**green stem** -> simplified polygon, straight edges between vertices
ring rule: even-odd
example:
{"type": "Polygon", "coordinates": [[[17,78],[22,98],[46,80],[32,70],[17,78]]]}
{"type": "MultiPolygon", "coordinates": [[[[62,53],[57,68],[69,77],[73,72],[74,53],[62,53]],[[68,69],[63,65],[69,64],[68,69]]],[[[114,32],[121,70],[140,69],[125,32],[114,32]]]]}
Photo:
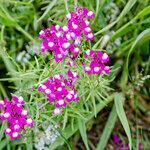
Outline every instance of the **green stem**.
{"type": "Polygon", "coordinates": [[[21,26],[17,25],[16,28],[16,29],[22,33],[29,39],[32,41],[35,39],[29,34],[29,33],[24,30],[21,26]]]}
{"type": "Polygon", "coordinates": [[[68,5],[67,0],[64,0],[65,6],[67,13],[69,13],[68,5]]]}

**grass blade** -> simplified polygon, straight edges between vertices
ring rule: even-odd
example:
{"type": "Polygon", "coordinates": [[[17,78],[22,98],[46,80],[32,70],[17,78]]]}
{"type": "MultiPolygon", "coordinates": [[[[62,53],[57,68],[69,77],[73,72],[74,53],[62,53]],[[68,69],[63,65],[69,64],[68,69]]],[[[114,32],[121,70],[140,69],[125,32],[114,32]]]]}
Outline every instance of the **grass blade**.
{"type": "Polygon", "coordinates": [[[82,119],[78,119],[78,124],[80,133],[83,141],[85,145],[87,150],[90,150],[88,144],[88,140],[87,136],[86,131],[85,121],[82,119]]]}
{"type": "Polygon", "coordinates": [[[117,19],[117,21],[121,20],[130,10],[134,5],[137,1],[138,0],[129,0],[128,2],[121,13],[117,19]]]}
{"type": "Polygon", "coordinates": [[[123,127],[125,131],[129,141],[129,146],[130,150],[131,150],[132,146],[131,132],[130,129],[126,115],[124,110],[123,105],[124,97],[122,93],[116,93],[115,96],[115,100],[114,98],[115,102],[116,111],[123,127]]]}
{"type": "Polygon", "coordinates": [[[121,81],[122,88],[124,89],[125,86],[128,80],[129,71],[128,70],[129,59],[134,50],[140,45],[141,45],[147,41],[150,40],[150,28],[149,28],[145,30],[140,34],[139,35],[136,39],[132,45],[132,46],[129,51],[127,58],[127,59],[123,73],[123,75],[121,81]]]}
{"type": "Polygon", "coordinates": [[[37,21],[38,22],[40,22],[48,13],[55,5],[57,2],[57,0],[53,0],[52,3],[51,1],[49,5],[48,5],[46,10],[43,14],[37,21]]]}
{"type": "Polygon", "coordinates": [[[101,137],[97,146],[96,150],[104,150],[104,148],[105,148],[110,136],[115,124],[117,118],[117,114],[115,105],[114,104],[110,114],[104,129],[101,137]]]}
{"type": "Polygon", "coordinates": [[[5,149],[5,145],[6,147],[8,142],[7,143],[7,139],[5,139],[1,141],[0,144],[0,150],[1,150],[5,149]]]}
{"type": "Polygon", "coordinates": [[[134,27],[135,29],[137,24],[134,23],[137,21],[137,20],[142,18],[150,14],[150,6],[149,6],[145,8],[141,11],[131,20],[116,31],[115,33],[111,38],[113,41],[119,37],[124,35],[128,32],[134,29],[134,27]]]}
{"type": "Polygon", "coordinates": [[[129,0],[128,2],[121,13],[115,21],[108,25],[107,26],[96,33],[95,32],[95,36],[104,32],[105,32],[111,28],[118,22],[127,14],[137,1],[138,0],[129,0]]]}

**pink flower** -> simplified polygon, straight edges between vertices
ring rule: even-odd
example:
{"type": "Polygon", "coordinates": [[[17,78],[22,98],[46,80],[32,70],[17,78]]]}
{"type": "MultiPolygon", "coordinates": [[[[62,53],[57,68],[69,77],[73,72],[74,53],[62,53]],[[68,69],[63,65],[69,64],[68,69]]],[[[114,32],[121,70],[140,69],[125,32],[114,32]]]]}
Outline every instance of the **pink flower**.
{"type": "Polygon", "coordinates": [[[12,96],[12,98],[10,102],[6,97],[3,101],[0,101],[0,108],[2,109],[2,113],[0,115],[0,120],[7,120],[8,124],[7,128],[4,131],[4,133],[10,136],[12,140],[17,138],[21,138],[21,136],[20,132],[22,132],[23,131],[25,126],[33,126],[34,122],[32,119],[32,121],[30,120],[30,125],[28,121],[29,119],[27,118],[28,116],[28,111],[23,109],[23,105],[25,104],[24,100],[22,96],[18,97],[16,96],[12,96]]]}
{"type": "Polygon", "coordinates": [[[46,81],[41,85],[38,88],[39,91],[44,93],[47,97],[50,103],[54,103],[55,105],[54,115],[55,114],[60,113],[60,110],[57,109],[61,109],[63,107],[67,106],[67,104],[73,101],[75,101],[79,100],[79,97],[77,95],[76,90],[74,85],[76,81],[79,77],[76,73],[69,70],[67,74],[67,78],[66,78],[62,75],[56,75],[52,77],[52,76],[46,81]]]}
{"type": "Polygon", "coordinates": [[[109,61],[109,56],[107,54],[100,51],[98,51],[88,50],[87,52],[86,50],[85,57],[87,58],[91,58],[91,61],[89,65],[86,65],[85,62],[83,66],[85,71],[87,74],[98,74],[107,73],[107,75],[110,71],[110,67],[105,65],[107,64],[106,63],[110,62],[109,61]]]}
{"type": "Polygon", "coordinates": [[[68,14],[67,15],[66,17],[68,22],[67,25],[61,26],[57,25],[53,25],[46,29],[40,31],[39,36],[39,38],[43,39],[42,45],[41,48],[42,53],[44,53],[49,50],[52,51],[55,57],[55,61],[58,62],[62,61],[63,60],[67,57],[71,59],[71,60],[75,60],[78,57],[80,49],[78,47],[81,43],[83,39],[83,35],[85,36],[87,40],[93,40],[95,36],[94,35],[92,32],[90,25],[90,24],[87,19],[90,19],[94,17],[94,13],[92,11],[88,11],[86,8],[82,7],[75,7],[75,11],[68,14]]]}

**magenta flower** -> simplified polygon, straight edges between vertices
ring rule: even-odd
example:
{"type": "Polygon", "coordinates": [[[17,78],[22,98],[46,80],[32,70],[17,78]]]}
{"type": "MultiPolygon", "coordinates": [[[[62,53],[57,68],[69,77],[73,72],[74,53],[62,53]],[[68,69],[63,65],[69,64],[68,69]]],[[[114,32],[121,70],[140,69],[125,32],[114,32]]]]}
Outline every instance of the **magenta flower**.
{"type": "Polygon", "coordinates": [[[0,101],[0,109],[2,109],[2,113],[0,113],[0,120],[5,121],[3,120],[7,120],[8,124],[8,127],[4,130],[5,134],[9,135],[10,136],[12,140],[17,138],[21,138],[21,133],[24,129],[25,126],[29,126],[32,127],[34,123],[32,119],[31,118],[27,118],[28,116],[28,111],[23,109],[23,105],[25,104],[24,100],[22,96],[18,97],[16,96],[12,96],[12,100],[10,102],[9,100],[5,98],[4,100],[0,101]]]}
{"type": "MultiPolygon", "coordinates": [[[[39,34],[39,38],[43,39],[42,46],[41,48],[43,53],[50,50],[53,54],[56,62],[59,62],[67,58],[70,60],[66,63],[70,68],[75,65],[75,61],[78,57],[80,52],[80,48],[83,40],[92,40],[96,37],[95,36],[92,32],[91,26],[89,21],[87,19],[91,19],[95,16],[94,12],[90,11],[86,8],[82,7],[75,7],[75,11],[70,13],[66,15],[67,23],[67,24],[63,26],[57,25],[53,25],[46,29],[42,30],[39,34]]],[[[50,78],[38,87],[38,91],[39,91],[45,94],[48,99],[50,103],[54,103],[55,105],[55,109],[53,113],[55,114],[59,114],[62,107],[66,107],[70,102],[79,100],[79,98],[76,91],[75,84],[77,80],[79,77],[76,73],[71,71],[69,69],[65,76],[61,75],[57,75],[49,77],[50,78]]],[[[91,50],[86,52],[85,57],[89,57],[92,59],[89,65],[84,65],[85,72],[89,74],[94,74],[109,73],[110,71],[110,67],[105,65],[109,61],[109,57],[106,53],[102,53],[101,51],[96,52],[96,51],[91,50]]]]}
{"type": "Polygon", "coordinates": [[[58,114],[60,113],[60,109],[73,101],[75,101],[79,100],[79,96],[78,98],[74,84],[79,77],[76,73],[69,70],[67,74],[67,78],[66,78],[62,75],[56,75],[52,77],[52,76],[48,78],[48,80],[43,83],[43,84],[38,87],[38,91],[43,92],[47,97],[50,103],[55,103],[55,107],[54,114],[58,114]]]}
{"type": "Polygon", "coordinates": [[[86,8],[80,7],[75,7],[75,11],[68,14],[67,14],[66,18],[68,21],[67,25],[62,26],[56,25],[55,26],[53,25],[50,27],[46,29],[40,31],[39,35],[39,39],[40,38],[44,39],[41,47],[42,53],[44,53],[49,50],[52,51],[55,57],[55,61],[58,62],[62,61],[63,59],[67,57],[71,59],[71,60],[75,60],[78,56],[80,50],[79,47],[83,39],[83,35],[85,36],[87,40],[92,40],[94,39],[94,35],[92,32],[89,21],[86,19],[90,19],[94,17],[94,13],[92,11],[88,11],[86,8]]]}
{"type": "Polygon", "coordinates": [[[129,150],[129,148],[128,144],[124,145],[123,144],[117,149],[120,150],[129,150]]]}
{"type": "Polygon", "coordinates": [[[115,144],[119,144],[121,141],[121,140],[119,136],[115,134],[114,136],[113,134],[113,140],[115,144]]]}
{"type": "Polygon", "coordinates": [[[85,57],[87,58],[91,58],[91,61],[89,65],[85,65],[85,63],[83,63],[83,65],[84,69],[87,74],[98,74],[107,73],[107,75],[110,71],[110,67],[105,65],[105,64],[109,62],[109,56],[107,54],[100,51],[88,50],[87,52],[86,50],[85,57]]]}

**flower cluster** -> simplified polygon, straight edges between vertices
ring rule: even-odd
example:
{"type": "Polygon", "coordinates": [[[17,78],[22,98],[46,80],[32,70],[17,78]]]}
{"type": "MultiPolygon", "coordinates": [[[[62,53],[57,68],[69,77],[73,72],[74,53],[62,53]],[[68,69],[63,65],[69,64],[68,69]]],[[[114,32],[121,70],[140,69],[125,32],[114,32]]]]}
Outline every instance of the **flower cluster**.
{"type": "Polygon", "coordinates": [[[49,77],[47,81],[46,81],[41,85],[38,88],[39,91],[44,93],[47,97],[50,103],[55,103],[55,106],[54,115],[56,115],[60,113],[60,109],[61,107],[65,107],[70,102],[79,100],[79,97],[77,96],[76,89],[74,85],[76,81],[79,77],[76,73],[69,70],[67,74],[67,78],[66,78],[62,75],[57,75],[49,77]]]}
{"type": "Polygon", "coordinates": [[[28,113],[26,109],[25,111],[23,108],[24,102],[25,104],[23,97],[12,96],[12,100],[10,102],[9,100],[5,98],[5,99],[0,101],[0,109],[2,109],[1,113],[0,114],[0,120],[7,120],[8,124],[8,127],[4,130],[5,134],[9,135],[11,138],[12,139],[21,138],[21,131],[25,129],[24,128],[26,125],[32,127],[33,125],[34,124],[32,119],[30,118],[26,118],[28,117],[28,113]]]}
{"type": "Polygon", "coordinates": [[[44,53],[48,50],[51,50],[55,56],[56,63],[61,61],[65,58],[67,57],[72,60],[74,60],[78,57],[79,51],[79,45],[80,45],[83,38],[82,35],[86,35],[85,36],[87,40],[91,40],[94,39],[94,35],[92,32],[90,24],[88,20],[94,17],[94,13],[92,11],[88,11],[86,8],[80,7],[75,7],[75,12],[70,12],[72,13],[67,14],[66,18],[68,21],[67,25],[63,26],[57,25],[53,25],[46,29],[40,31],[39,35],[39,39],[40,38],[44,39],[41,47],[42,53],[44,53]]]}
{"type": "MultiPolygon", "coordinates": [[[[48,28],[40,31],[39,36],[39,38],[43,39],[41,50],[42,50],[42,54],[49,50],[54,54],[56,63],[57,62],[63,61],[66,57],[70,60],[67,63],[68,66],[71,67],[75,65],[75,61],[77,58],[79,54],[81,43],[85,40],[93,40],[95,36],[92,32],[90,23],[87,19],[92,19],[95,15],[91,10],[90,12],[87,8],[81,7],[77,7],[76,5],[75,10],[75,11],[70,13],[66,15],[67,23],[67,24],[63,26],[57,25],[52,25],[48,28]]],[[[65,107],[70,102],[78,100],[79,98],[77,95],[75,87],[75,83],[77,79],[79,76],[75,73],[70,70],[66,73],[67,79],[62,75],[56,75],[53,77],[49,77],[49,79],[41,85],[38,88],[39,91],[44,93],[47,97],[50,103],[55,103],[55,107],[54,114],[58,114],[60,113],[60,109],[61,107],[65,107]]],[[[106,53],[102,53],[101,51],[96,52],[96,51],[91,50],[86,52],[85,56],[88,57],[92,58],[92,60],[89,66],[83,65],[85,72],[89,74],[94,74],[109,73],[110,71],[110,67],[105,65],[109,61],[109,57],[106,53]]]]}
{"type": "Polygon", "coordinates": [[[85,63],[83,63],[84,69],[87,74],[98,74],[107,73],[107,75],[110,71],[110,67],[105,65],[107,62],[108,64],[109,58],[109,56],[107,54],[100,51],[88,50],[87,52],[86,50],[85,57],[89,58],[88,57],[92,58],[91,59],[91,61],[89,65],[85,65],[85,63]]]}

